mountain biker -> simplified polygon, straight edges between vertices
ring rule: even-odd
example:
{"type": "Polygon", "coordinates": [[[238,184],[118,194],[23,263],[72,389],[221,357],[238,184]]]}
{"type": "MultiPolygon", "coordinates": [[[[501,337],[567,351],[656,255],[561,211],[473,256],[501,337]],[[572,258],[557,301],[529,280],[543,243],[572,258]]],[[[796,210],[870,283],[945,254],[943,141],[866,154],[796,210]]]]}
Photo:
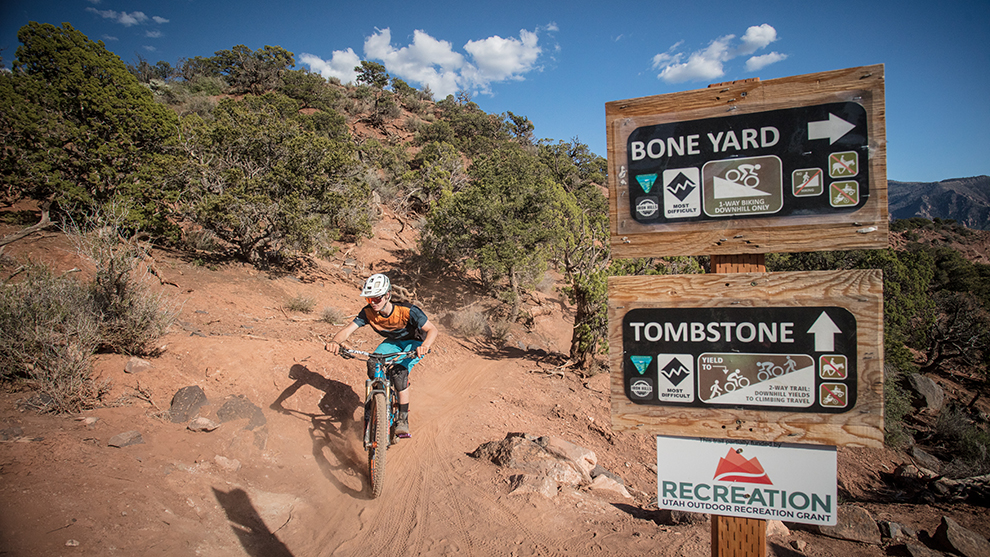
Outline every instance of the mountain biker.
{"type": "MultiPolygon", "coordinates": [[[[408,416],[409,408],[409,392],[408,375],[413,366],[429,352],[438,335],[439,331],[420,308],[412,304],[401,302],[391,302],[391,282],[385,274],[375,274],[367,279],[361,293],[368,303],[347,327],[339,331],[325,348],[333,354],[338,354],[343,343],[360,327],[370,325],[380,335],[385,338],[373,352],[377,354],[386,354],[414,350],[417,355],[407,357],[390,366],[387,372],[397,392],[399,403],[399,413],[395,429],[396,435],[408,436],[409,432],[408,416]]],[[[369,361],[368,372],[369,379],[373,377],[373,364],[369,361]]]]}

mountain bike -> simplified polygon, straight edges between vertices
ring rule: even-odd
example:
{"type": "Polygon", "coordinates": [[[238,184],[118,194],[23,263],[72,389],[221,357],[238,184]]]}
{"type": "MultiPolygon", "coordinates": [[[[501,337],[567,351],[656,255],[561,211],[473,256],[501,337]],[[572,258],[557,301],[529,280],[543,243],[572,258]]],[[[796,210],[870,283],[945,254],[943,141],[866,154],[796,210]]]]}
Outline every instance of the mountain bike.
{"type": "Polygon", "coordinates": [[[364,445],[368,452],[369,477],[373,498],[380,496],[383,490],[386,464],[386,452],[389,445],[396,443],[398,438],[406,438],[410,435],[395,436],[394,431],[395,422],[398,416],[398,395],[386,373],[387,365],[410,356],[415,356],[416,351],[409,351],[386,354],[378,354],[341,347],[340,352],[341,357],[349,359],[354,358],[373,363],[373,378],[366,380],[366,394],[364,410],[364,445]]]}

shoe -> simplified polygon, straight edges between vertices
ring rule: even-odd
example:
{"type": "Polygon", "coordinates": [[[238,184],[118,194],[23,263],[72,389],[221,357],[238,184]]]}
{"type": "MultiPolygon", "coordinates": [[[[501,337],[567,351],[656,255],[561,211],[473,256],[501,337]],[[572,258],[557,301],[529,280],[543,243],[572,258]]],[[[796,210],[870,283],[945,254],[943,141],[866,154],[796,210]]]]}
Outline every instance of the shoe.
{"type": "Polygon", "coordinates": [[[395,423],[395,435],[404,438],[410,437],[410,430],[408,420],[408,412],[399,412],[398,417],[395,423]]]}

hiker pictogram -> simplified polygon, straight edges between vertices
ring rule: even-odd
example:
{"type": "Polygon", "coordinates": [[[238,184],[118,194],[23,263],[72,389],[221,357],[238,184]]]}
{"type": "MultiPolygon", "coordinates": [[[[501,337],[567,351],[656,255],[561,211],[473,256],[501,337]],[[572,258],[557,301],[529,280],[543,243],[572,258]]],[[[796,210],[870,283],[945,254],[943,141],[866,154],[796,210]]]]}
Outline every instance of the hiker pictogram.
{"type": "Polygon", "coordinates": [[[824,186],[822,176],[822,169],[818,168],[808,168],[794,171],[792,174],[792,194],[796,197],[808,197],[821,195],[824,190],[824,186]]]}

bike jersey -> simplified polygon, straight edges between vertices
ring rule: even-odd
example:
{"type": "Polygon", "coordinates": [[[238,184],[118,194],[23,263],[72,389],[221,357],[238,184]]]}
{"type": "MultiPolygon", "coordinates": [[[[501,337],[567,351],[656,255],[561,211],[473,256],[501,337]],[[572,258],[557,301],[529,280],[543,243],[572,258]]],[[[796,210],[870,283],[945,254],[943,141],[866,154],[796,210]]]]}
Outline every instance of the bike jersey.
{"type": "Polygon", "coordinates": [[[365,306],[352,322],[359,326],[370,325],[380,335],[391,340],[425,340],[426,336],[422,328],[426,323],[428,319],[424,312],[414,305],[402,302],[393,302],[393,312],[388,316],[382,316],[369,305],[365,306]]]}

